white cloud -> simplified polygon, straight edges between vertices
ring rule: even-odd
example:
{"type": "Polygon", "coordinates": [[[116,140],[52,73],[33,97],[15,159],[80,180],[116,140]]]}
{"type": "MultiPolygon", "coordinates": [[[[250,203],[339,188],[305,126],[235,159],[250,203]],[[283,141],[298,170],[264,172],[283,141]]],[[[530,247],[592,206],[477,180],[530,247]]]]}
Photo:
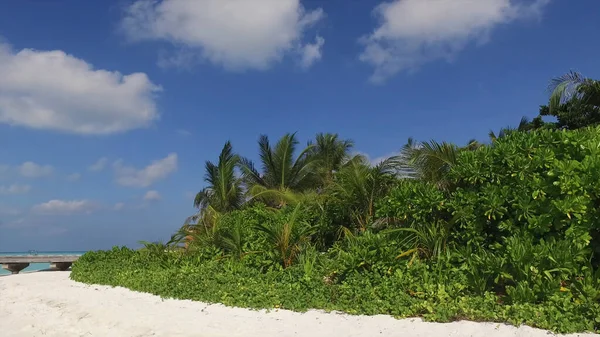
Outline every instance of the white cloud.
{"type": "Polygon", "coordinates": [[[13,221],[8,222],[4,224],[0,223],[0,227],[21,230],[25,234],[32,236],[46,237],[64,234],[64,233],[68,232],[68,229],[64,227],[56,226],[50,223],[44,223],[39,218],[26,217],[22,218],[19,218],[13,221]]]}
{"type": "MultiPolygon", "coordinates": [[[[5,228],[14,229],[21,228],[25,226],[25,219],[23,218],[19,218],[11,221],[4,221],[0,220],[0,228],[5,228]]],[[[3,214],[1,208],[0,210],[0,214],[3,214]]],[[[17,214],[6,214],[9,215],[19,215],[17,214]]]]}
{"type": "Polygon", "coordinates": [[[175,131],[177,132],[177,134],[184,137],[187,137],[192,135],[192,132],[189,131],[184,129],[179,129],[175,131]]]}
{"type": "Polygon", "coordinates": [[[32,209],[35,213],[52,214],[61,214],[84,213],[89,213],[96,209],[96,205],[88,200],[74,200],[70,201],[60,200],[50,200],[48,202],[36,205],[32,209]]]}
{"type": "Polygon", "coordinates": [[[116,71],[96,70],[88,63],[60,50],[44,51],[29,49],[14,51],[6,44],[0,43],[0,123],[39,129],[48,129],[81,134],[108,134],[148,126],[159,117],[155,104],[154,94],[161,89],[152,83],[145,73],[133,73],[125,76],[116,71]]]}
{"type": "Polygon", "coordinates": [[[108,162],[108,158],[104,157],[103,157],[101,158],[100,158],[93,164],[88,167],[89,170],[91,171],[98,172],[104,170],[108,162]]]}
{"type": "Polygon", "coordinates": [[[20,218],[6,224],[5,227],[12,228],[16,228],[20,227],[25,223],[25,219],[24,218],[20,218]]]}
{"type": "Polygon", "coordinates": [[[79,173],[72,173],[66,177],[67,180],[72,182],[77,181],[81,178],[81,174],[79,173]]]}
{"type": "Polygon", "coordinates": [[[164,179],[170,174],[176,171],[178,166],[178,157],[176,153],[172,153],[162,159],[154,161],[149,165],[142,169],[138,169],[128,166],[124,166],[121,160],[114,163],[115,174],[117,183],[123,186],[138,187],[147,187],[160,180],[164,179]]]}
{"type": "Polygon", "coordinates": [[[116,203],[113,207],[114,210],[117,211],[122,210],[125,206],[125,204],[121,202],[122,203],[116,203]]]}
{"type": "Polygon", "coordinates": [[[9,186],[0,186],[0,194],[24,194],[28,193],[31,189],[31,185],[25,185],[13,184],[9,186]]]}
{"type": "Polygon", "coordinates": [[[308,12],[298,0],[138,0],[128,7],[121,25],[123,32],[132,40],[162,40],[170,42],[181,48],[174,56],[162,57],[161,65],[182,65],[198,59],[203,59],[231,70],[258,69],[266,69],[283,58],[286,54],[297,53],[304,48],[303,37],[307,29],[325,17],[321,8],[308,12]]]}
{"type": "Polygon", "coordinates": [[[306,44],[303,48],[302,53],[302,57],[300,62],[301,68],[307,69],[311,67],[315,62],[319,61],[322,57],[322,50],[325,40],[321,36],[317,36],[313,44],[306,44]]]}
{"type": "Polygon", "coordinates": [[[144,195],[143,199],[147,201],[157,201],[161,199],[161,196],[158,191],[152,190],[150,191],[149,191],[144,195]]]}
{"type": "Polygon", "coordinates": [[[543,8],[551,0],[530,0],[526,2],[515,0],[395,0],[390,2],[384,2],[375,8],[374,13],[379,18],[379,26],[369,35],[360,40],[366,46],[359,59],[375,67],[371,80],[375,82],[381,82],[400,71],[416,69],[425,63],[441,59],[451,60],[471,42],[482,43],[488,39],[491,31],[499,25],[511,22],[517,19],[531,17],[538,17],[543,8]]]}
{"type": "Polygon", "coordinates": [[[13,207],[1,204],[0,205],[0,215],[4,215],[13,216],[19,215],[23,212],[20,209],[13,207]]]}
{"type": "Polygon", "coordinates": [[[10,165],[0,164],[0,177],[4,176],[5,175],[10,171],[10,165]]]}
{"type": "Polygon", "coordinates": [[[54,170],[51,165],[41,165],[28,161],[17,167],[17,170],[21,176],[29,178],[36,178],[48,176],[52,175],[54,170]]]}

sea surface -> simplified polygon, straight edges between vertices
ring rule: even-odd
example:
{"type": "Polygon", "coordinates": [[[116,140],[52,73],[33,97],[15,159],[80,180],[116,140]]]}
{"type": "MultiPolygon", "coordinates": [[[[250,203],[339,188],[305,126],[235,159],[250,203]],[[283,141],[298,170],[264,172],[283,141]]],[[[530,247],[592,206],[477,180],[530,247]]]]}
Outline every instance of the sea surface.
{"type": "MultiPolygon", "coordinates": [[[[31,252],[0,252],[0,256],[17,256],[40,255],[52,255],[56,256],[67,255],[83,255],[86,251],[35,251],[31,252]]],[[[33,272],[43,270],[50,268],[50,263],[31,263],[29,266],[20,272],[21,273],[33,272]]],[[[10,275],[10,272],[4,269],[0,268],[0,276],[6,275],[10,275]]]]}

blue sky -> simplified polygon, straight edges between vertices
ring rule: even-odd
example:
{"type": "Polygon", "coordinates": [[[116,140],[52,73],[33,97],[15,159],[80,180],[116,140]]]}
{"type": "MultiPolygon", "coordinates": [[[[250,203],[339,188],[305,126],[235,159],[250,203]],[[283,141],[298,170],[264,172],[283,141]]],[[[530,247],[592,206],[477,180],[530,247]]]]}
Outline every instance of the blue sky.
{"type": "Polygon", "coordinates": [[[336,132],[355,141],[357,150],[375,159],[395,153],[411,135],[419,140],[435,139],[463,143],[472,138],[486,141],[488,130],[516,124],[522,116],[535,117],[539,105],[547,102],[547,80],[573,69],[595,78],[600,77],[598,43],[600,3],[596,0],[356,0],[118,0],[20,0],[0,3],[0,251],[105,249],[117,244],[135,246],[138,240],[165,240],[192,212],[192,195],[203,187],[204,160],[215,160],[225,141],[231,140],[236,151],[253,159],[259,134],[266,133],[274,140],[287,132],[296,132],[304,142],[318,132],[336,132]]]}

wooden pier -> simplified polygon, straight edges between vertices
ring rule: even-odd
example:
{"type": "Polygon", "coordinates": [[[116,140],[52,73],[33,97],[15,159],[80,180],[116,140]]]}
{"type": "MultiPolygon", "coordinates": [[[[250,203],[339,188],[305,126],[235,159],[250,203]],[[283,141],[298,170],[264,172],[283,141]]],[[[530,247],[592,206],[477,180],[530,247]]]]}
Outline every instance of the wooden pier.
{"type": "Polygon", "coordinates": [[[50,263],[52,269],[57,269],[63,271],[67,270],[80,256],[78,255],[24,255],[22,256],[0,256],[0,263],[3,269],[9,270],[12,274],[18,274],[22,270],[29,266],[30,263],[50,263]]]}

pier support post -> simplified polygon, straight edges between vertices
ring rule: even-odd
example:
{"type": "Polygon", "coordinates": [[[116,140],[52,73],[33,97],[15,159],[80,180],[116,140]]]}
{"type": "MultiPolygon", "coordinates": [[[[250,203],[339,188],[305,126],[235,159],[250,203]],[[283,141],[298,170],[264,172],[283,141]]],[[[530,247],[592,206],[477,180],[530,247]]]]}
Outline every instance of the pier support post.
{"type": "Polygon", "coordinates": [[[29,266],[29,263],[4,263],[3,265],[2,263],[2,268],[7,270],[11,272],[13,274],[17,274],[22,270],[29,266]]]}
{"type": "Polygon", "coordinates": [[[72,262],[53,262],[55,263],[51,263],[51,268],[60,270],[61,271],[66,271],[72,264],[72,262]]]}

